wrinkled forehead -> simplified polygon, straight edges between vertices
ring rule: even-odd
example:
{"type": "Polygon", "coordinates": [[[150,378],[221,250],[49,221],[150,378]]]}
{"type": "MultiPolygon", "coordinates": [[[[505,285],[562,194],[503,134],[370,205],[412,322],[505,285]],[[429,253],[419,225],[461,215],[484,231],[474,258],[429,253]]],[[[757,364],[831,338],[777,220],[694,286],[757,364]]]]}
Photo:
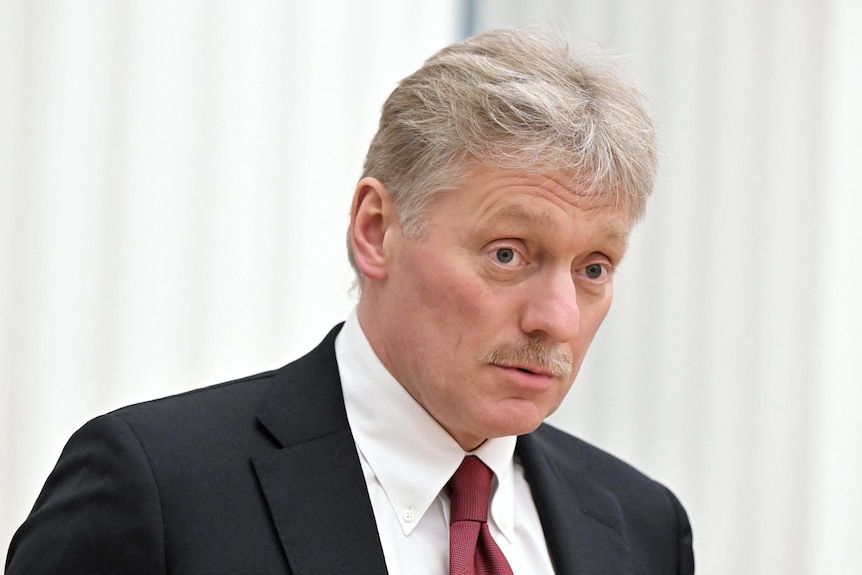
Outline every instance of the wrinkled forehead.
{"type": "Polygon", "coordinates": [[[615,219],[623,216],[627,230],[637,218],[637,214],[632,214],[635,207],[630,191],[618,187],[614,188],[599,183],[593,174],[570,169],[562,169],[556,166],[539,163],[528,163],[515,157],[511,161],[489,163],[470,158],[457,170],[455,177],[450,179],[449,191],[461,189],[469,189],[471,182],[488,173],[516,172],[532,178],[551,193],[565,195],[570,203],[594,216],[608,215],[615,219]]]}

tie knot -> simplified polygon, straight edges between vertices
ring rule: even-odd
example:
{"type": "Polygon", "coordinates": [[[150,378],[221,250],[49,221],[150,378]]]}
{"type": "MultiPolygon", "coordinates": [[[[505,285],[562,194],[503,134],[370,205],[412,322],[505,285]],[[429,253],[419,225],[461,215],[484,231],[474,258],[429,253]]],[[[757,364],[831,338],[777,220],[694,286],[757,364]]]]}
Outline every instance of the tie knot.
{"type": "Polygon", "coordinates": [[[450,489],[450,524],[459,521],[467,520],[487,522],[490,488],[492,476],[491,470],[478,458],[474,456],[466,456],[448,484],[450,489]]]}

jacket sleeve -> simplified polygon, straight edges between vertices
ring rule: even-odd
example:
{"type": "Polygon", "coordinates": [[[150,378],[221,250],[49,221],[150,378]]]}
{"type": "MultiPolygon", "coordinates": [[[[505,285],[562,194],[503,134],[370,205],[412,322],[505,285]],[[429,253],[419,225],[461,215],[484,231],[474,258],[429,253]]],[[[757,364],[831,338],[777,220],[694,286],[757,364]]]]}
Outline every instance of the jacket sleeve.
{"type": "Polygon", "coordinates": [[[155,575],[165,573],[164,533],[158,489],[144,449],[127,423],[115,415],[106,415],[93,420],[76,432],[66,446],[55,468],[47,480],[29,516],[12,539],[7,559],[6,575],[46,575],[51,574],[86,575],[155,575]]]}
{"type": "Polygon", "coordinates": [[[678,556],[677,554],[677,575],[693,575],[695,571],[693,548],[693,538],[691,526],[686,512],[681,503],[673,493],[665,488],[672,502],[676,516],[677,526],[678,556]]]}

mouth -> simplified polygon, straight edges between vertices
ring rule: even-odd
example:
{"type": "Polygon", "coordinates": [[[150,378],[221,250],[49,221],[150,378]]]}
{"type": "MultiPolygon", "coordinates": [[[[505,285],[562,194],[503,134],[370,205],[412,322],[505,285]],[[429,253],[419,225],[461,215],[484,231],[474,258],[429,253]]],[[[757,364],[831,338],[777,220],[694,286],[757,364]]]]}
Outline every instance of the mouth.
{"type": "Polygon", "coordinates": [[[519,364],[513,365],[502,363],[489,364],[498,369],[502,378],[500,382],[515,396],[523,398],[534,398],[541,394],[547,393],[554,386],[555,376],[545,369],[536,366],[519,364]]]}
{"type": "Polygon", "coordinates": [[[525,374],[546,377],[554,377],[553,373],[540,367],[525,365],[510,365],[499,363],[495,366],[505,369],[514,370],[525,374]]]}
{"type": "Polygon", "coordinates": [[[493,366],[501,369],[509,373],[513,376],[517,376],[516,379],[520,381],[548,381],[556,377],[553,373],[544,368],[533,365],[498,363],[494,363],[493,366]]]}

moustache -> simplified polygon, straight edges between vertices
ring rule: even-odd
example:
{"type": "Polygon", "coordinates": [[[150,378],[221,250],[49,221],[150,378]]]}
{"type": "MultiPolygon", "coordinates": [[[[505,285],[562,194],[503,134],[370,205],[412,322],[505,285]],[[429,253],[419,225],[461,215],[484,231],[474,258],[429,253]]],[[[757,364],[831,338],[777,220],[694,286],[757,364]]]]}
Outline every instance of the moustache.
{"type": "Polygon", "coordinates": [[[538,338],[530,338],[516,342],[505,342],[496,345],[488,351],[482,359],[490,364],[525,368],[535,371],[548,372],[554,376],[563,378],[571,376],[573,369],[572,359],[568,355],[558,344],[549,345],[538,338]]]}

